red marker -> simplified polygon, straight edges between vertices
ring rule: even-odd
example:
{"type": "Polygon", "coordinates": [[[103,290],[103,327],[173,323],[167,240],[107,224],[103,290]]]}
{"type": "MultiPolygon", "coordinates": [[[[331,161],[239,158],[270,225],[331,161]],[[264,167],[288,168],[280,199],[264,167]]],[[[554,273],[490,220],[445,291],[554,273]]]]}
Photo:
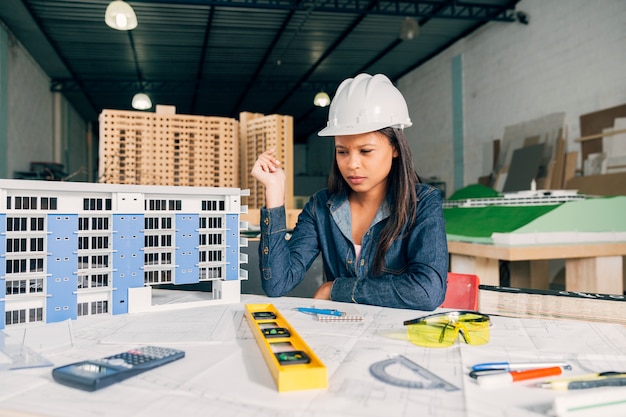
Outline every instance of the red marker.
{"type": "Polygon", "coordinates": [[[562,369],[559,365],[554,367],[542,368],[519,371],[505,372],[478,376],[477,381],[478,385],[482,387],[489,388],[505,385],[515,382],[552,376],[560,375],[562,373],[562,369]]]}

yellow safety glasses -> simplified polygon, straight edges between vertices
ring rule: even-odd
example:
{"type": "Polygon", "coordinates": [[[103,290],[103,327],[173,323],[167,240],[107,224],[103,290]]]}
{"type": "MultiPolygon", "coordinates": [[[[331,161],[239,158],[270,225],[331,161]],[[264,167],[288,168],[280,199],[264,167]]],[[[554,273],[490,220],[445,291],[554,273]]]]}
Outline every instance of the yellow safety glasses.
{"type": "Polygon", "coordinates": [[[460,331],[465,342],[470,345],[481,345],[489,342],[490,330],[490,321],[489,316],[473,311],[450,311],[434,314],[403,322],[407,329],[409,340],[416,345],[426,347],[448,347],[453,345],[460,331]]]}

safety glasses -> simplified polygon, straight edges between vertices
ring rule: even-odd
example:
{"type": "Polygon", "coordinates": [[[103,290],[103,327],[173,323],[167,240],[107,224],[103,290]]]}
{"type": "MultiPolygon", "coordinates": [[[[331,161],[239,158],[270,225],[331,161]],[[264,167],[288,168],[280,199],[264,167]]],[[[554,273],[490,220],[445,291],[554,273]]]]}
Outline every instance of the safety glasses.
{"type": "Polygon", "coordinates": [[[490,321],[489,316],[473,311],[448,311],[446,312],[438,313],[415,319],[403,322],[407,329],[409,340],[416,345],[426,347],[448,347],[453,345],[460,332],[465,342],[470,345],[481,345],[489,342],[490,328],[490,321]]]}

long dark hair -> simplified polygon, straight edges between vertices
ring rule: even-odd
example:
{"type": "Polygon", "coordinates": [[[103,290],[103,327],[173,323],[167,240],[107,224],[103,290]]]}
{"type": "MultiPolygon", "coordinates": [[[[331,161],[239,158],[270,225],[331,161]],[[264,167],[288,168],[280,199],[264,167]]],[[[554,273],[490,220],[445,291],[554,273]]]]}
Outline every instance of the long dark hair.
{"type": "MultiPolygon", "coordinates": [[[[414,168],[411,151],[406,138],[402,129],[389,127],[376,131],[387,137],[393,148],[397,150],[398,156],[393,159],[391,169],[387,178],[387,193],[391,196],[392,213],[382,231],[377,245],[373,267],[373,275],[381,274],[385,264],[385,255],[395,239],[400,236],[406,226],[411,227],[415,221],[417,204],[416,185],[420,181],[414,168]]],[[[328,189],[331,194],[337,194],[343,192],[349,195],[352,190],[341,174],[335,157],[328,181],[328,189]]]]}

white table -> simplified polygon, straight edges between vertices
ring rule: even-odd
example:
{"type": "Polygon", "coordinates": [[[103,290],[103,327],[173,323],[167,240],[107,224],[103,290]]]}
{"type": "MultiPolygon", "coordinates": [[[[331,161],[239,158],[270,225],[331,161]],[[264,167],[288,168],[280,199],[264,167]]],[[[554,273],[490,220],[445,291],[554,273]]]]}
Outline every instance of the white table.
{"type": "MultiPolygon", "coordinates": [[[[85,359],[95,359],[146,344],[175,347],[186,351],[185,358],[93,393],[85,392],[59,385],[51,377],[51,366],[16,370],[0,370],[0,415],[61,417],[86,416],[143,417],[227,417],[418,416],[448,417],[465,416],[528,416],[528,408],[549,405],[558,393],[518,383],[494,392],[479,388],[467,374],[467,367],[477,361],[571,359],[576,373],[608,369],[604,359],[610,359],[610,365],[626,369],[626,328],[614,324],[492,317],[492,337],[488,345],[472,347],[460,342],[451,348],[438,349],[418,347],[407,341],[402,321],[428,314],[424,312],[357,305],[358,310],[366,317],[362,322],[324,323],[292,309],[298,306],[333,306],[340,309],[346,305],[301,298],[269,298],[251,295],[242,296],[242,303],[229,305],[207,304],[202,301],[203,294],[189,293],[178,297],[190,303],[166,304],[156,311],[115,316],[93,317],[28,329],[24,341],[57,366],[85,359]],[[279,393],[243,315],[244,303],[271,303],[279,310],[326,365],[329,377],[328,388],[279,393]],[[461,389],[453,391],[401,388],[382,382],[371,375],[369,366],[399,353],[461,389]]],[[[405,369],[391,370],[402,378],[417,378],[405,369]]],[[[16,329],[8,329],[13,338],[21,333],[16,329]]]]}

